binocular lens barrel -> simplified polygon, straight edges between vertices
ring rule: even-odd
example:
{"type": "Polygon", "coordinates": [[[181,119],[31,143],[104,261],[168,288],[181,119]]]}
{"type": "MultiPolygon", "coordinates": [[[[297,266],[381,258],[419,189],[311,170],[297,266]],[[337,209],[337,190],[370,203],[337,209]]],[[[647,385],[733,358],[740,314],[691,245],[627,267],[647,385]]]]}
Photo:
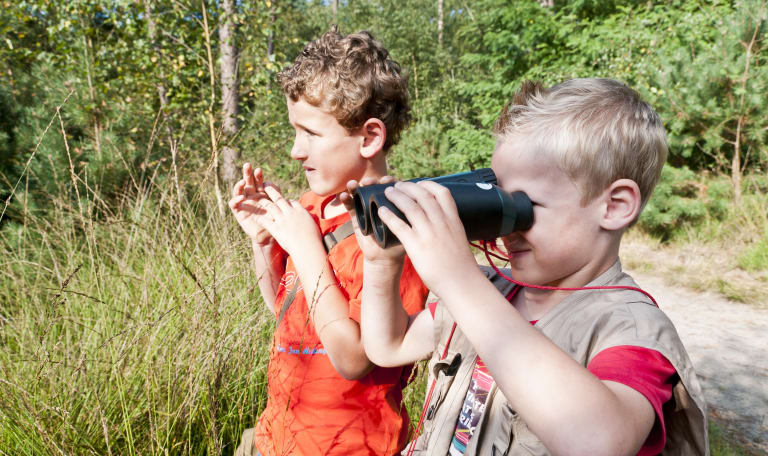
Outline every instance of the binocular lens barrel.
{"type": "MultiPolygon", "coordinates": [[[[448,188],[455,202],[466,233],[469,240],[493,239],[517,231],[523,231],[529,229],[533,222],[533,209],[529,198],[522,192],[507,193],[496,185],[497,181],[496,176],[489,167],[468,172],[432,178],[418,178],[409,181],[433,180],[448,188]]],[[[384,194],[384,190],[395,184],[377,184],[358,188],[353,195],[357,221],[362,233],[367,236],[373,233],[378,244],[385,248],[400,242],[378,216],[378,207],[386,207],[403,220],[407,222],[406,218],[384,194]]]]}
{"type": "MultiPolygon", "coordinates": [[[[373,233],[373,226],[370,214],[375,212],[369,205],[371,198],[375,195],[380,194],[383,196],[384,189],[395,184],[391,183],[389,184],[378,184],[360,187],[355,191],[353,195],[356,217],[362,234],[367,235],[373,233]]],[[[431,180],[440,183],[450,182],[463,183],[480,183],[497,184],[497,179],[495,174],[491,168],[482,168],[476,170],[460,173],[430,178],[418,178],[409,180],[409,182],[417,182],[423,180],[431,180]]]]}
{"type": "MultiPolygon", "coordinates": [[[[527,195],[522,192],[509,193],[492,184],[480,183],[464,183],[444,182],[443,184],[450,192],[454,200],[468,240],[477,240],[492,239],[509,234],[515,231],[524,231],[530,228],[533,222],[533,210],[531,202],[527,195]]],[[[407,221],[406,217],[387,198],[384,193],[373,195],[369,203],[371,226],[377,242],[381,247],[386,248],[399,243],[398,239],[381,220],[378,215],[378,207],[386,207],[401,219],[407,221]]]]}

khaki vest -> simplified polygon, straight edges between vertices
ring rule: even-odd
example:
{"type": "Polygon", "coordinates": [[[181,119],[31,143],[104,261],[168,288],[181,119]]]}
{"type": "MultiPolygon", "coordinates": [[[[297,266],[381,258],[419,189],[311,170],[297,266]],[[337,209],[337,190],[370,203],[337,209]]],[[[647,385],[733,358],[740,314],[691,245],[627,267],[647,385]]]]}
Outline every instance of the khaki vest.
{"type": "MultiPolygon", "coordinates": [[[[662,455],[709,455],[705,405],[702,393],[691,362],[673,325],[666,315],[643,294],[629,290],[612,290],[590,291],[575,291],[547,313],[535,326],[558,346],[585,367],[597,353],[612,346],[631,345],[657,350],[669,360],[678,372],[679,380],[673,388],[674,410],[665,415],[667,439],[662,455]]],[[[465,396],[469,386],[477,355],[470,343],[457,327],[453,335],[445,358],[441,360],[454,321],[444,306],[437,305],[434,319],[436,348],[428,365],[430,370],[429,386],[436,377],[437,381],[425,418],[424,429],[416,444],[415,455],[447,455],[465,396]]],[[[549,455],[548,451],[512,408],[495,384],[489,392],[485,410],[477,429],[467,446],[465,455],[549,455]]],[[[619,261],[587,286],[619,285],[637,287],[636,283],[622,271],[619,261]]],[[[486,275],[505,297],[514,286],[489,268],[483,268],[486,275]]]]}

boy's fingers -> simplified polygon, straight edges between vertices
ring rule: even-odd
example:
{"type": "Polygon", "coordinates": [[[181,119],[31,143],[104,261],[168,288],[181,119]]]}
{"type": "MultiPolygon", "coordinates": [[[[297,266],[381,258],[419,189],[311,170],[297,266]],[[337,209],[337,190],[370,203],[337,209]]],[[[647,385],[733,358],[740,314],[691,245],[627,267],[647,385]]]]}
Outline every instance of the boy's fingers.
{"type": "Polygon", "coordinates": [[[397,216],[386,207],[380,207],[378,210],[378,214],[380,219],[401,242],[405,246],[411,235],[414,230],[408,224],[397,216]]]}
{"type": "Polygon", "coordinates": [[[264,184],[263,179],[263,170],[259,167],[260,168],[256,168],[253,172],[254,179],[254,183],[259,190],[261,190],[261,188],[264,184]]]}
{"type": "Polygon", "coordinates": [[[415,201],[415,202],[425,214],[428,219],[430,220],[442,218],[439,211],[440,207],[432,193],[419,184],[404,182],[395,185],[396,188],[406,194],[415,201]]]}
{"type": "Polygon", "coordinates": [[[233,211],[236,210],[238,205],[245,199],[245,195],[238,195],[229,200],[229,206],[233,211]]]}
{"type": "MultiPolygon", "coordinates": [[[[346,192],[341,192],[339,195],[339,199],[344,206],[347,211],[353,211],[354,209],[354,201],[352,197],[349,193],[345,191],[346,192]]],[[[353,219],[356,217],[352,217],[353,219]]]]}
{"type": "Polygon", "coordinates": [[[411,195],[407,193],[407,188],[404,190],[398,186],[385,188],[385,195],[405,216],[407,220],[412,226],[421,225],[428,222],[425,212],[418,202],[417,203],[411,195]]]}
{"type": "Polygon", "coordinates": [[[359,185],[362,186],[373,185],[379,183],[379,179],[375,177],[364,177],[359,181],[359,185]]]}
{"type": "Polygon", "coordinates": [[[352,194],[360,185],[357,180],[351,180],[346,183],[347,193],[352,194]]]}
{"type": "Polygon", "coordinates": [[[245,180],[248,185],[253,185],[253,171],[252,166],[251,164],[246,162],[243,165],[242,171],[243,175],[243,179],[245,180]]]}
{"type": "Polygon", "coordinates": [[[269,198],[275,205],[281,209],[288,208],[292,206],[290,204],[275,187],[270,185],[271,186],[265,186],[264,189],[265,192],[269,198]]]}
{"type": "Polygon", "coordinates": [[[245,179],[241,179],[241,180],[237,182],[233,188],[232,193],[233,197],[237,196],[245,194],[244,193],[244,188],[246,184],[246,183],[245,179]]]}
{"type": "Polygon", "coordinates": [[[256,219],[257,223],[261,224],[266,227],[265,223],[272,223],[279,215],[280,211],[275,204],[270,201],[266,200],[260,200],[256,205],[259,211],[253,213],[256,215],[256,219]]]}
{"type": "Polygon", "coordinates": [[[434,200],[435,200],[440,208],[443,215],[449,223],[456,223],[461,224],[461,221],[458,215],[458,210],[454,199],[449,190],[444,186],[432,181],[421,181],[418,185],[433,195],[434,200]]]}
{"type": "Polygon", "coordinates": [[[379,181],[380,184],[386,184],[395,182],[395,176],[385,175],[379,181]]]}
{"type": "Polygon", "coordinates": [[[261,187],[260,191],[265,191],[266,187],[271,187],[278,191],[277,192],[281,193],[281,190],[279,186],[271,182],[267,181],[266,181],[261,184],[262,189],[261,187]]]}

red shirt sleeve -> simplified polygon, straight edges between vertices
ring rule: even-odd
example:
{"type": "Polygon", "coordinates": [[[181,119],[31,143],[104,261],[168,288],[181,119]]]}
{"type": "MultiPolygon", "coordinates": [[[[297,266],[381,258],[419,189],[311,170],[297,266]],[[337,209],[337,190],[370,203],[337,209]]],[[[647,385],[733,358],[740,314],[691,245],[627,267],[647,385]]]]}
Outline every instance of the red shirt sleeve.
{"type": "Polygon", "coordinates": [[[676,370],[668,360],[657,351],[635,346],[615,346],[602,351],[593,358],[586,368],[599,379],[617,382],[628,386],[643,394],[651,404],[656,414],[656,420],[648,437],[639,452],[638,456],[658,455],[663,450],[666,440],[666,431],[663,412],[663,405],[671,399],[674,382],[676,378],[676,370]]]}

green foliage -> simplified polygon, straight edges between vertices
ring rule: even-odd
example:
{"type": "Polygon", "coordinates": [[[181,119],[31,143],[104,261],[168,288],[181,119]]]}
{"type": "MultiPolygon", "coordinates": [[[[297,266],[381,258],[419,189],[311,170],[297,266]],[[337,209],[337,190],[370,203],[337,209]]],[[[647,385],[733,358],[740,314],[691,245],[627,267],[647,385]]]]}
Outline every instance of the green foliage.
{"type": "Polygon", "coordinates": [[[671,152],[676,163],[687,163],[690,167],[716,169],[735,173],[731,168],[734,153],[738,154],[742,164],[748,155],[759,156],[748,165],[757,170],[764,169],[768,132],[764,127],[768,121],[763,95],[768,89],[768,41],[765,34],[768,29],[768,8],[762,0],[746,0],[734,3],[721,1],[687,5],[674,23],[655,19],[659,25],[669,24],[662,33],[655,55],[657,61],[656,70],[648,73],[650,83],[659,89],[651,92],[649,97],[665,118],[670,140],[671,152]]]}
{"type": "Polygon", "coordinates": [[[465,122],[459,120],[447,133],[449,144],[449,149],[441,157],[441,162],[444,168],[450,172],[458,172],[468,169],[473,169],[490,166],[490,159],[495,142],[495,138],[488,131],[480,130],[474,128],[465,122]]]}
{"type": "Polygon", "coordinates": [[[661,178],[639,220],[639,226],[651,233],[664,239],[680,234],[681,230],[700,224],[709,217],[717,219],[725,216],[730,204],[730,185],[721,181],[715,181],[708,184],[703,182],[701,177],[688,168],[675,168],[666,164],[662,171],[661,178]]]}
{"type": "Polygon", "coordinates": [[[409,179],[424,176],[431,176],[445,174],[444,170],[438,160],[448,146],[445,133],[441,131],[441,127],[435,119],[428,119],[416,123],[405,131],[398,145],[393,148],[388,157],[388,161],[392,174],[401,179],[409,179]]]}
{"type": "Polygon", "coordinates": [[[761,271],[768,270],[768,233],[758,240],[739,255],[738,262],[739,267],[748,271],[761,271]]]}

